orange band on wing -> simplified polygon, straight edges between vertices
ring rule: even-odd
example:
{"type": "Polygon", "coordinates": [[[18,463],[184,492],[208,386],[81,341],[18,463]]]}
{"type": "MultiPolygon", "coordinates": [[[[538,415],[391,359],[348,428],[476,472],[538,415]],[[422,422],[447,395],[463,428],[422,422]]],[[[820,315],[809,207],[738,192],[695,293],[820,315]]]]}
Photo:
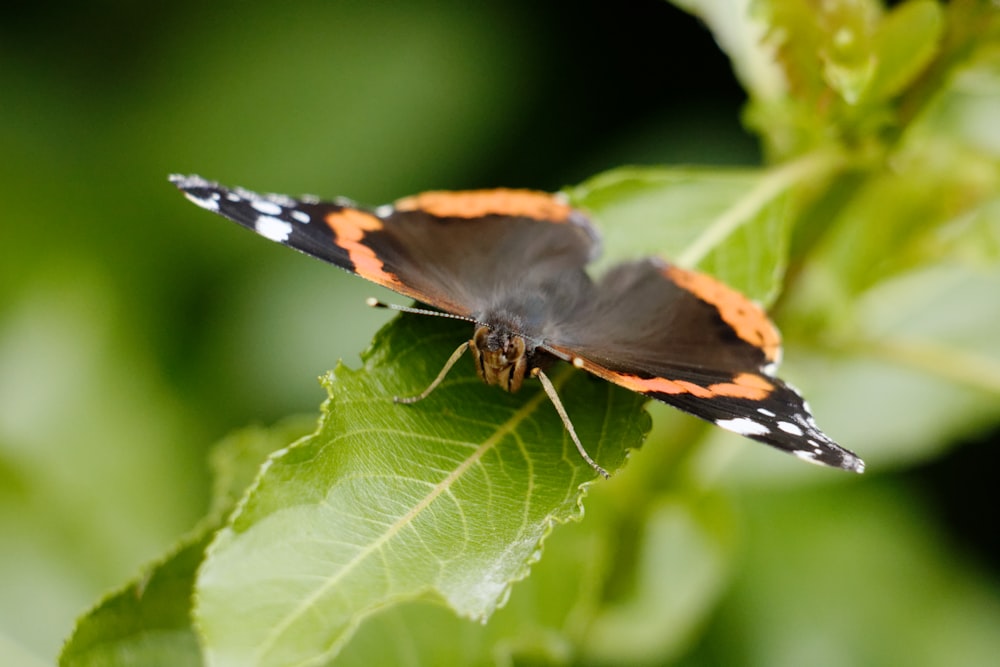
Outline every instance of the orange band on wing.
{"type": "Polygon", "coordinates": [[[402,211],[422,211],[438,217],[472,219],[479,218],[490,214],[531,218],[544,221],[563,222],[571,215],[573,209],[554,195],[537,191],[508,189],[473,191],[431,191],[405,198],[396,202],[395,209],[402,211]]]}
{"type": "Polygon", "coordinates": [[[777,361],[780,351],[780,336],[762,309],[740,293],[707,275],[679,268],[675,266],[669,266],[664,269],[664,273],[668,278],[700,299],[716,307],[723,319],[741,339],[762,350],[769,361],[777,361]]]}
{"type": "Polygon", "coordinates": [[[382,263],[373,250],[360,242],[367,232],[376,231],[383,228],[381,220],[375,216],[358,210],[346,208],[326,215],[325,222],[335,232],[337,245],[346,251],[358,274],[385,285],[395,282],[392,277],[384,272],[382,263]]]}
{"type": "Polygon", "coordinates": [[[680,380],[676,381],[658,377],[644,379],[633,375],[615,375],[614,382],[628,389],[642,393],[658,393],[671,395],[686,394],[705,399],[724,397],[738,398],[750,400],[763,400],[774,390],[774,385],[761,376],[749,373],[743,373],[736,376],[729,382],[717,383],[704,387],[688,381],[680,380]]]}

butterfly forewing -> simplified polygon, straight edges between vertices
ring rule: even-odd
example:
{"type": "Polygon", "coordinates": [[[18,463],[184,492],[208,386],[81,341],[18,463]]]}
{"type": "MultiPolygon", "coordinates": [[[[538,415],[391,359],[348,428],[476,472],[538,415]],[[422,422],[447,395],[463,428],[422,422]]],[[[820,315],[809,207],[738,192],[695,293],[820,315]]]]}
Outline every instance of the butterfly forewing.
{"type": "Polygon", "coordinates": [[[397,205],[366,209],[346,200],[326,201],[294,199],[283,195],[262,195],[239,188],[228,188],[195,176],[174,176],[171,180],[196,204],[236,222],[263,236],[340,267],[400,293],[456,315],[471,316],[486,310],[506,293],[512,296],[523,292],[521,286],[541,284],[571,272],[582,276],[584,266],[599,250],[599,237],[587,219],[551,194],[518,190],[425,193],[419,197],[401,200],[397,205]]]}

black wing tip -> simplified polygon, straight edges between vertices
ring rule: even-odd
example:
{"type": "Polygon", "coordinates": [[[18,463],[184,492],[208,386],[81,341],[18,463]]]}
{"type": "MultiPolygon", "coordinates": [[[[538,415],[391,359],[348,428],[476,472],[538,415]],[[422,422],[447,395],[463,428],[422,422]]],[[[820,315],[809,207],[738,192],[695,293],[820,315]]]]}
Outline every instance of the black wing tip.
{"type": "Polygon", "coordinates": [[[859,474],[864,473],[866,465],[864,461],[859,457],[848,451],[844,450],[843,456],[841,461],[839,467],[845,470],[859,474]]]}
{"type": "Polygon", "coordinates": [[[820,454],[816,454],[811,450],[794,449],[789,452],[805,461],[823,466],[841,469],[850,472],[860,474],[864,473],[866,466],[865,462],[859,457],[851,452],[836,445],[828,445],[820,454]]]}

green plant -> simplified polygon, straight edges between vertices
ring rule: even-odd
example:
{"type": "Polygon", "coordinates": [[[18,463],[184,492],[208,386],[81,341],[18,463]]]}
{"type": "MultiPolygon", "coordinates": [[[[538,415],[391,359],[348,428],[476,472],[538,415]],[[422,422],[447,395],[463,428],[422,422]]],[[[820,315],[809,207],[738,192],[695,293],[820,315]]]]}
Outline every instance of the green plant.
{"type": "MultiPolygon", "coordinates": [[[[746,444],[658,407],[654,435],[612,482],[595,484],[540,391],[509,396],[458,370],[419,408],[392,407],[391,396],[423,387],[466,332],[463,324],[402,316],[376,336],[360,370],[339,367],[324,380],[329,396],[316,432],[299,421],[236,434],[216,448],[214,509],[175,551],[82,618],[61,659],[62,664],[315,664],[660,663],[684,654],[738,574],[740,522],[730,488],[777,475],[837,475],[774,463],[775,473],[727,464],[746,444]]],[[[741,169],[629,168],[610,171],[566,191],[576,203],[592,212],[605,233],[605,262],[655,250],[683,265],[699,267],[773,307],[791,357],[786,373],[813,399],[820,424],[878,468],[917,460],[997,419],[1000,342],[994,334],[1000,273],[1000,21],[989,3],[913,0],[886,12],[874,2],[678,3],[702,17],[729,54],[750,98],[745,121],[761,136],[769,167],[741,169]]],[[[614,471],[642,441],[649,424],[639,397],[568,370],[558,377],[562,397],[592,455],[614,471]]],[[[802,504],[823,518],[823,500],[802,504]]],[[[842,530],[877,530],[863,520],[842,530]]]]}

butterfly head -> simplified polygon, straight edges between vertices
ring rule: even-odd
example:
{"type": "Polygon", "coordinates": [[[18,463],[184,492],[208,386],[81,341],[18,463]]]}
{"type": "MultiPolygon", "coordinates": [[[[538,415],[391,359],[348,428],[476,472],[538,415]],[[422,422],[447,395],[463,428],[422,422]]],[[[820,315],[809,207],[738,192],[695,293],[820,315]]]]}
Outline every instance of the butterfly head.
{"type": "Polygon", "coordinates": [[[469,344],[476,363],[477,373],[484,382],[491,385],[497,385],[509,392],[515,392],[519,390],[525,377],[528,366],[526,346],[525,340],[505,327],[489,327],[481,325],[476,328],[474,335],[469,344]]]}

